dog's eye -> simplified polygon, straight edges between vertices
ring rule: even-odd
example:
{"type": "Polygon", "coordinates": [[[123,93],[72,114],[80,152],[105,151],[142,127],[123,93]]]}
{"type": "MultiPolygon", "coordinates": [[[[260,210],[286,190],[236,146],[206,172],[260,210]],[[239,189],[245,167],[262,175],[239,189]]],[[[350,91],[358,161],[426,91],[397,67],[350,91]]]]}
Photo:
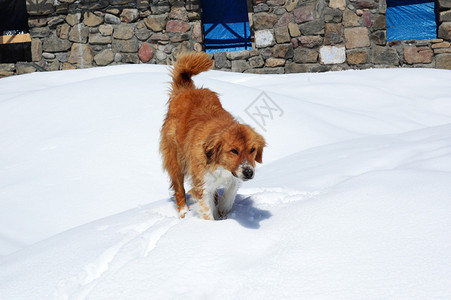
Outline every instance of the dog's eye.
{"type": "Polygon", "coordinates": [[[234,154],[238,155],[238,153],[239,153],[237,149],[233,149],[229,152],[235,153],[234,154]]]}
{"type": "Polygon", "coordinates": [[[255,148],[252,148],[250,151],[250,153],[253,153],[255,150],[255,148]]]}

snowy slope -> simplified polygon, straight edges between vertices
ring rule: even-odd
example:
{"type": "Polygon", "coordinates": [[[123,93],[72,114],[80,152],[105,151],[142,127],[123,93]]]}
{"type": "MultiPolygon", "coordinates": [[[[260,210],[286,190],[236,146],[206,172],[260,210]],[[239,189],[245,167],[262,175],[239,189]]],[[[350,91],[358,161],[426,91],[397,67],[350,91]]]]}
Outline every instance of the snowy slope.
{"type": "Polygon", "coordinates": [[[423,69],[399,69],[335,72],[318,74],[262,75],[228,73],[212,71],[196,76],[196,84],[218,91],[225,108],[263,134],[268,142],[263,164],[258,167],[255,179],[242,185],[229,218],[223,221],[203,221],[190,214],[183,220],[179,220],[169,195],[167,177],[162,171],[158,148],[159,131],[165,111],[169,78],[166,66],[140,65],[23,75],[0,80],[0,299],[337,299],[400,299],[451,298],[451,72],[423,69]]]}

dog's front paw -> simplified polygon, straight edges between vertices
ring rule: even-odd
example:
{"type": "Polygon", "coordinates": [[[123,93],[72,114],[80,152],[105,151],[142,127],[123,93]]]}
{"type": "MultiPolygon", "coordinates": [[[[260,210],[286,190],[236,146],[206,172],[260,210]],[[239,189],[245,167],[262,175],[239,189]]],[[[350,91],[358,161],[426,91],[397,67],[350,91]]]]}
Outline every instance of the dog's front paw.
{"type": "Polygon", "coordinates": [[[229,212],[218,211],[218,216],[217,220],[223,220],[227,219],[227,217],[229,212]]]}
{"type": "Polygon", "coordinates": [[[179,210],[179,216],[180,218],[184,218],[186,215],[188,211],[188,209],[186,205],[180,209],[179,210]]]}

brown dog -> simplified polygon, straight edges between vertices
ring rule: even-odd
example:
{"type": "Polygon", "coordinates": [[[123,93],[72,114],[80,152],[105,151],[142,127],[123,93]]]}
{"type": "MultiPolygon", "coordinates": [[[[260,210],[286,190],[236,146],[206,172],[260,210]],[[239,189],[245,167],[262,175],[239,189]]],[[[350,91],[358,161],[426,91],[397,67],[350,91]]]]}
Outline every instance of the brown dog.
{"type": "Polygon", "coordinates": [[[168,111],[161,132],[160,150],[163,158],[163,165],[169,174],[179,214],[182,219],[187,211],[184,183],[185,175],[191,180],[192,188],[190,194],[197,201],[199,214],[205,219],[218,219],[226,216],[231,209],[240,183],[253,178],[254,174],[255,162],[262,163],[262,154],[265,143],[264,138],[253,130],[250,126],[239,124],[230,113],[224,110],[218,98],[217,94],[206,88],[196,88],[191,77],[212,68],[213,62],[206,53],[189,53],[179,58],[172,72],[172,78],[170,98],[168,102],[168,111]],[[222,198],[219,202],[218,190],[221,186],[225,189],[222,198]]]}

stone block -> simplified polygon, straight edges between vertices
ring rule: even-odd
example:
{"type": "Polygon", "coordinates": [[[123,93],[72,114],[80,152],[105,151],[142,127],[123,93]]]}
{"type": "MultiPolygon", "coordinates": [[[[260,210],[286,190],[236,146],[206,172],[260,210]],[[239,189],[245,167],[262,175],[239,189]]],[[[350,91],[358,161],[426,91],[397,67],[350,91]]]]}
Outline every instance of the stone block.
{"type": "MultiPolygon", "coordinates": [[[[146,26],[145,26],[138,28],[138,26],[137,26],[134,32],[136,37],[140,40],[143,41],[147,40],[152,34],[153,33],[149,30],[148,30],[146,26]]],[[[140,24],[139,22],[138,24],[140,24]]]]}
{"type": "Polygon", "coordinates": [[[189,11],[188,13],[188,17],[189,21],[192,21],[201,20],[201,16],[199,12],[193,11],[189,11]]]}
{"type": "Polygon", "coordinates": [[[435,57],[436,63],[436,68],[443,69],[451,70],[451,53],[448,53],[444,54],[440,54],[435,57]]]}
{"type": "Polygon", "coordinates": [[[89,28],[81,24],[79,24],[71,28],[69,35],[69,41],[77,43],[87,43],[88,39],[89,32],[89,28]]]}
{"type": "Polygon", "coordinates": [[[199,52],[203,51],[203,47],[202,44],[198,43],[195,43],[194,46],[194,50],[197,52],[199,52]]]}
{"type": "Polygon", "coordinates": [[[65,23],[66,24],[59,25],[56,30],[57,34],[57,36],[63,39],[69,39],[69,35],[71,28],[71,26],[65,23]]]}
{"type": "Polygon", "coordinates": [[[112,42],[112,36],[103,36],[102,34],[96,33],[92,33],[90,34],[89,35],[89,43],[93,45],[102,45],[111,44],[112,42]]]}
{"type": "Polygon", "coordinates": [[[226,56],[226,52],[215,52],[213,56],[216,70],[217,69],[230,68],[231,66],[231,65],[230,61],[228,61],[226,56]]]}
{"type": "Polygon", "coordinates": [[[162,41],[164,42],[169,41],[169,37],[165,34],[161,33],[157,33],[153,34],[150,38],[151,41],[162,41]]]}
{"type": "MultiPolygon", "coordinates": [[[[356,13],[348,9],[346,9],[343,14],[343,19],[342,19],[344,27],[354,27],[359,26],[359,22],[360,18],[356,13]]],[[[385,20],[385,15],[384,18],[385,20]]]]}
{"type": "Polygon", "coordinates": [[[404,50],[404,57],[405,61],[409,64],[424,63],[432,63],[433,51],[427,47],[406,47],[404,50]]]}
{"type": "Polygon", "coordinates": [[[274,46],[272,56],[278,58],[286,58],[284,59],[292,58],[294,54],[293,50],[293,46],[290,42],[290,44],[278,44],[274,46]]]}
{"type": "Polygon", "coordinates": [[[134,35],[134,26],[130,24],[123,24],[116,26],[114,29],[113,37],[116,39],[127,40],[133,37],[134,35]]]}
{"type": "Polygon", "coordinates": [[[173,8],[172,6],[169,16],[169,18],[172,19],[184,21],[188,21],[189,20],[188,15],[188,13],[185,7],[180,7],[174,6],[173,8]]]}
{"type": "Polygon", "coordinates": [[[451,43],[449,42],[442,41],[442,42],[432,44],[431,48],[433,49],[442,48],[447,48],[451,47],[451,43]]]}
{"type": "Polygon", "coordinates": [[[253,13],[265,12],[269,11],[269,6],[265,3],[261,3],[255,6],[254,7],[253,13]]]}
{"type": "Polygon", "coordinates": [[[279,58],[268,58],[265,63],[265,66],[268,67],[275,67],[284,66],[286,61],[285,59],[279,58]]]}
{"type": "Polygon", "coordinates": [[[28,14],[32,16],[39,15],[39,16],[48,15],[52,14],[54,11],[54,4],[53,0],[43,0],[39,1],[26,1],[27,11],[28,14]]]}
{"type": "Polygon", "coordinates": [[[342,30],[342,25],[340,24],[330,23],[326,23],[325,27],[324,44],[327,45],[334,45],[342,42],[343,41],[342,30]]]}
{"type": "Polygon", "coordinates": [[[299,8],[298,8],[293,11],[294,19],[295,22],[298,23],[302,23],[314,20],[315,14],[315,7],[313,6],[304,6],[299,8]]]}
{"type": "Polygon", "coordinates": [[[68,50],[71,48],[72,44],[71,42],[65,39],[61,39],[56,36],[56,33],[54,33],[48,37],[43,39],[43,51],[50,52],[63,52],[68,50]]]}
{"type": "Polygon", "coordinates": [[[348,64],[353,65],[363,64],[368,63],[369,59],[369,55],[367,51],[365,50],[351,50],[347,52],[347,60],[348,64]]]}
{"type": "Polygon", "coordinates": [[[19,62],[17,63],[16,64],[16,74],[19,75],[31,73],[36,71],[36,69],[32,64],[23,62],[19,62]]]}
{"type": "Polygon", "coordinates": [[[112,46],[113,51],[115,52],[134,53],[138,52],[139,46],[138,41],[136,37],[131,38],[133,39],[125,40],[113,39],[112,46]]]}
{"type": "Polygon", "coordinates": [[[120,18],[112,14],[107,13],[104,18],[104,22],[108,24],[117,24],[115,25],[121,24],[121,22],[120,18]]]}
{"type": "Polygon", "coordinates": [[[65,18],[64,16],[58,16],[56,17],[50,18],[48,21],[47,26],[51,27],[49,28],[54,28],[58,25],[64,22],[65,18]]]}
{"type": "Polygon", "coordinates": [[[289,12],[293,11],[296,7],[298,3],[298,0],[286,0],[284,8],[289,12]]]}
{"type": "Polygon", "coordinates": [[[167,19],[167,15],[151,15],[149,16],[143,20],[147,28],[154,32],[158,32],[163,30],[165,28],[167,19]]]}
{"type": "Polygon", "coordinates": [[[93,13],[88,11],[89,12],[85,12],[83,16],[83,24],[84,24],[89,27],[94,27],[99,25],[103,23],[103,18],[98,16],[93,13]]]}
{"type": "Polygon", "coordinates": [[[274,29],[275,36],[277,44],[290,42],[291,39],[287,25],[282,27],[278,27],[274,29]]]}
{"type": "Polygon", "coordinates": [[[256,13],[258,14],[253,14],[253,25],[255,30],[272,29],[277,22],[277,18],[274,14],[264,13],[256,13]]]}
{"type": "Polygon", "coordinates": [[[55,59],[56,57],[57,56],[53,53],[51,53],[43,52],[42,54],[42,58],[47,59],[55,59]]]}
{"type": "Polygon", "coordinates": [[[127,23],[131,23],[137,20],[139,16],[138,10],[136,9],[129,9],[127,8],[123,10],[120,16],[120,20],[123,22],[127,23]]]}
{"type": "Polygon", "coordinates": [[[32,61],[35,62],[40,61],[42,57],[43,50],[42,49],[42,41],[39,39],[32,39],[31,44],[31,49],[32,61]]]}
{"type": "Polygon", "coordinates": [[[440,12],[440,14],[439,18],[441,22],[446,22],[451,21],[451,10],[447,11],[440,12]]]}
{"type": "Polygon", "coordinates": [[[438,0],[439,5],[440,9],[451,9],[451,0],[438,0]]]}
{"type": "Polygon", "coordinates": [[[451,48],[442,48],[438,49],[434,49],[434,54],[438,54],[451,53],[451,48]]]}
{"type": "Polygon", "coordinates": [[[375,46],[372,50],[372,63],[378,65],[382,65],[399,66],[399,57],[397,52],[395,49],[388,47],[375,46]]]}
{"type": "Polygon", "coordinates": [[[280,6],[285,4],[285,0],[268,0],[267,3],[271,6],[280,6]]]}
{"type": "Polygon", "coordinates": [[[298,37],[301,33],[297,24],[291,23],[289,23],[288,26],[289,32],[291,37],[298,37]]]}
{"type": "Polygon", "coordinates": [[[193,26],[192,37],[194,41],[201,43],[203,41],[203,37],[201,23],[199,22],[195,22],[193,26]]]}
{"type": "Polygon", "coordinates": [[[329,7],[342,10],[342,11],[345,10],[346,6],[346,0],[330,0],[329,7]]]}
{"type": "Polygon", "coordinates": [[[361,19],[362,21],[362,25],[364,25],[364,26],[369,28],[370,26],[371,28],[372,23],[372,19],[371,12],[367,11],[368,12],[364,12],[361,19]]]}
{"type": "Polygon", "coordinates": [[[248,69],[249,69],[249,65],[247,61],[245,60],[233,60],[231,64],[231,68],[232,72],[237,72],[241,73],[248,69]]]}
{"type": "Polygon", "coordinates": [[[35,19],[30,19],[28,20],[28,24],[29,28],[40,27],[46,26],[47,24],[47,19],[45,18],[39,18],[35,19]]]}
{"type": "Polygon", "coordinates": [[[31,28],[30,31],[30,36],[33,38],[42,38],[49,37],[51,34],[51,32],[49,28],[47,27],[41,27],[39,28],[31,28]]]}
{"type": "Polygon", "coordinates": [[[313,63],[317,62],[318,58],[318,52],[316,49],[312,49],[301,47],[299,47],[294,50],[294,56],[293,61],[299,63],[313,63]]]}
{"type": "Polygon", "coordinates": [[[365,27],[356,27],[354,28],[346,28],[344,29],[344,33],[346,41],[346,48],[349,49],[355,48],[366,47],[370,46],[369,33],[367,28],[365,27]]]}
{"type": "Polygon", "coordinates": [[[260,56],[254,56],[256,57],[251,57],[248,61],[251,68],[259,68],[263,66],[265,62],[264,63],[264,59],[260,56]]]}
{"type": "Polygon", "coordinates": [[[337,23],[341,22],[343,17],[343,13],[342,11],[338,9],[334,9],[329,7],[325,7],[327,8],[324,8],[324,19],[326,23],[332,22],[337,23]]]}
{"type": "Polygon", "coordinates": [[[364,0],[362,1],[357,1],[356,6],[357,9],[374,9],[378,7],[374,0],[364,0]]]}
{"type": "Polygon", "coordinates": [[[102,36],[111,36],[113,33],[113,26],[109,24],[105,24],[107,25],[100,25],[99,27],[99,31],[102,36]]]}
{"type": "Polygon", "coordinates": [[[325,22],[322,20],[319,19],[317,20],[312,21],[299,25],[299,28],[303,36],[304,35],[315,35],[324,34],[325,22]]]}
{"type": "Polygon", "coordinates": [[[75,64],[80,67],[91,66],[93,61],[93,54],[92,50],[90,46],[85,44],[74,43],[71,48],[70,56],[69,57],[68,62],[71,64],[75,64]]]}
{"type": "Polygon", "coordinates": [[[451,22],[444,22],[439,26],[438,37],[440,38],[448,40],[451,40],[451,22]]]}
{"type": "Polygon", "coordinates": [[[275,42],[273,31],[269,30],[265,29],[267,30],[261,30],[255,31],[255,44],[257,48],[262,48],[270,46],[274,44],[275,42]]]}
{"type": "Polygon", "coordinates": [[[154,54],[154,52],[151,46],[147,43],[143,43],[140,49],[139,48],[138,56],[141,61],[145,63],[151,60],[154,54]]]}
{"type": "Polygon", "coordinates": [[[346,54],[345,47],[343,46],[322,46],[320,49],[320,62],[323,64],[340,64],[345,62],[346,60],[346,54]]]}
{"type": "Polygon", "coordinates": [[[385,15],[379,15],[375,17],[374,20],[372,27],[373,30],[385,30],[386,28],[386,19],[385,15]]]}
{"type": "Polygon", "coordinates": [[[293,14],[289,13],[284,13],[280,18],[276,24],[276,27],[282,26],[286,26],[290,23],[292,23],[294,18],[293,19],[293,14]]]}
{"type": "Polygon", "coordinates": [[[384,30],[374,32],[371,36],[371,40],[377,45],[381,45],[382,46],[386,45],[387,41],[386,31],[384,30]]]}
{"type": "Polygon", "coordinates": [[[238,51],[228,52],[226,53],[226,57],[230,60],[240,60],[245,59],[249,57],[249,51],[245,50],[241,50],[243,51],[238,51]]]}
{"type": "Polygon", "coordinates": [[[299,38],[299,42],[300,42],[302,46],[309,48],[313,48],[318,46],[322,44],[323,42],[323,38],[320,36],[302,36],[299,38]]]}
{"type": "Polygon", "coordinates": [[[108,65],[114,61],[114,53],[109,49],[104,49],[96,55],[94,56],[94,60],[97,66],[104,66],[108,65]]]}
{"type": "Polygon", "coordinates": [[[306,72],[306,68],[304,64],[290,63],[289,63],[285,65],[285,73],[302,73],[306,72]]]}
{"type": "Polygon", "coordinates": [[[133,53],[123,53],[122,55],[121,62],[124,63],[138,64],[139,62],[139,58],[137,54],[133,53]]]}
{"type": "Polygon", "coordinates": [[[67,62],[64,62],[62,65],[62,70],[72,70],[77,69],[77,67],[67,62]]]}
{"type": "Polygon", "coordinates": [[[189,23],[184,21],[176,20],[171,20],[166,23],[166,31],[168,32],[179,33],[183,33],[189,31],[191,27],[189,23]]]}

